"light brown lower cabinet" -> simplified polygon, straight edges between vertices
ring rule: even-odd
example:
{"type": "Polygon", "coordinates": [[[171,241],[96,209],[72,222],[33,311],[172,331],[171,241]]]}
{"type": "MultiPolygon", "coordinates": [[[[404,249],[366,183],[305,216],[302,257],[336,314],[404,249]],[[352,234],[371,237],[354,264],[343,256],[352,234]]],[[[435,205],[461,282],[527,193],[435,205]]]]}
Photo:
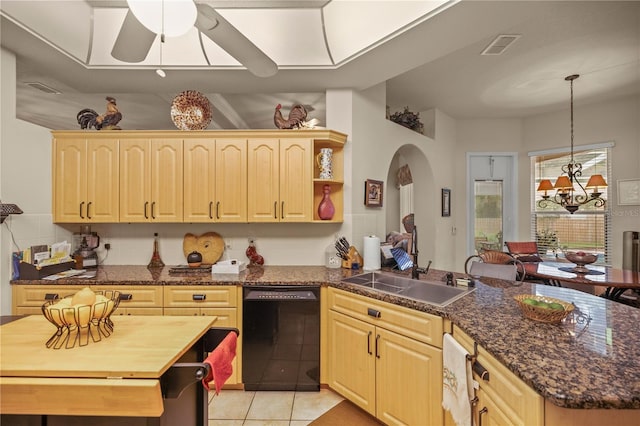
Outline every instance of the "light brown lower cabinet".
{"type": "MultiPolygon", "coordinates": [[[[238,298],[241,293],[236,286],[164,286],[164,316],[218,316],[215,327],[231,327],[238,328],[238,298]]],[[[242,383],[241,365],[242,343],[240,338],[237,343],[236,356],[232,364],[233,368],[233,375],[226,381],[225,386],[236,386],[242,383]]]]}
{"type": "MultiPolygon", "coordinates": [[[[542,397],[482,348],[478,344],[478,361],[489,373],[489,380],[483,380],[475,374],[474,378],[480,384],[477,392],[478,402],[474,409],[474,414],[476,418],[476,425],[482,426],[522,425],[527,426],[599,426],[611,424],[624,426],[637,425],[640,414],[640,410],[586,409],[570,409],[557,406],[542,397]]],[[[458,327],[454,325],[453,334],[457,341],[469,352],[473,353],[473,340],[458,327]]],[[[447,426],[454,425],[447,414],[447,426]]]]}
{"type": "Polygon", "coordinates": [[[415,339],[406,335],[422,335],[428,340],[432,340],[432,332],[439,333],[441,347],[442,325],[441,318],[338,290],[330,287],[328,293],[329,306],[328,315],[328,383],[330,387],[388,425],[441,425],[443,421],[442,401],[442,348],[415,339]],[[375,316],[368,320],[370,309],[375,316]]]}

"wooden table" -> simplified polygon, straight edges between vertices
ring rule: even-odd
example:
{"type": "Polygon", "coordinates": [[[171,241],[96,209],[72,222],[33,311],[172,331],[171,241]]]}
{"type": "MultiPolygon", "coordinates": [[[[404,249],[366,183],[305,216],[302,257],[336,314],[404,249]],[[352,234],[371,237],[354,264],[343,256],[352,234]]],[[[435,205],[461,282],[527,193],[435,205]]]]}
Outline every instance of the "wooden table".
{"type": "Polygon", "coordinates": [[[194,349],[215,322],[216,317],[132,316],[113,316],[114,330],[112,334],[98,342],[90,341],[88,345],[79,347],[55,349],[46,348],[45,343],[57,329],[42,316],[35,315],[25,317],[0,326],[0,413],[25,415],[30,414],[61,416],[65,415],[84,416],[123,416],[159,418],[167,409],[161,390],[161,377],[178,361],[202,362],[202,354],[194,354],[199,350],[194,349]]]}
{"type": "Polygon", "coordinates": [[[524,264],[527,275],[545,280],[549,280],[553,284],[560,285],[560,282],[568,282],[583,285],[607,287],[603,297],[613,300],[618,300],[624,291],[631,289],[640,289],[640,272],[635,271],[618,269],[606,266],[592,265],[586,267],[592,271],[588,274],[576,273],[567,271],[566,268],[573,268],[575,264],[564,262],[545,262],[533,262],[524,264]]]}

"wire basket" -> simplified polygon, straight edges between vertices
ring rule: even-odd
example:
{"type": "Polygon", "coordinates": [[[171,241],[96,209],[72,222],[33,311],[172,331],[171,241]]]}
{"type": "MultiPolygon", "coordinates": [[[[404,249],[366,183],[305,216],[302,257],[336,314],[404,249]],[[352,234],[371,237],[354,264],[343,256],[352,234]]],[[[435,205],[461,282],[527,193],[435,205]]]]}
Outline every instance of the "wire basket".
{"type": "Polygon", "coordinates": [[[68,296],[62,299],[48,301],[42,305],[42,313],[49,322],[56,326],[57,330],[46,343],[46,347],[57,349],[64,347],[68,349],[77,346],[84,346],[88,344],[90,339],[97,343],[104,337],[109,337],[113,331],[113,323],[110,317],[119,305],[120,297],[120,291],[96,291],[96,302],[91,305],[71,305],[72,296],[68,296]]]}
{"type": "Polygon", "coordinates": [[[526,294],[521,294],[514,297],[523,314],[526,318],[540,322],[552,324],[561,323],[574,309],[574,305],[559,299],[545,296],[526,294]],[[562,309],[557,308],[555,309],[548,307],[548,304],[561,305],[562,309]],[[547,305],[539,305],[542,301],[547,305]],[[531,302],[525,302],[525,300],[531,300],[531,302]]]}

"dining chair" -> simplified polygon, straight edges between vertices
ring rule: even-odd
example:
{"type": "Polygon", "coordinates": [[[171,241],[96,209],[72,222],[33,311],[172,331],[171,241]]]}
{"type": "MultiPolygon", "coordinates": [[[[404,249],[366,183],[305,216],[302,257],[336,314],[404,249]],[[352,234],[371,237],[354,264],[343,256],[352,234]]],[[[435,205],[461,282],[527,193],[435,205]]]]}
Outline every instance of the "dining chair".
{"type": "Polygon", "coordinates": [[[481,262],[474,260],[470,263],[467,274],[474,276],[480,276],[500,279],[505,280],[523,282],[517,279],[518,272],[515,264],[494,264],[481,262]]]}
{"type": "Polygon", "coordinates": [[[523,262],[540,262],[543,260],[539,255],[537,242],[533,241],[527,241],[523,242],[504,242],[508,250],[509,254],[523,262]]]}
{"type": "Polygon", "coordinates": [[[482,250],[479,254],[470,256],[465,262],[465,272],[470,275],[478,275],[495,278],[516,281],[520,283],[524,281],[526,274],[523,263],[509,254],[501,251],[491,250],[482,250]]]}

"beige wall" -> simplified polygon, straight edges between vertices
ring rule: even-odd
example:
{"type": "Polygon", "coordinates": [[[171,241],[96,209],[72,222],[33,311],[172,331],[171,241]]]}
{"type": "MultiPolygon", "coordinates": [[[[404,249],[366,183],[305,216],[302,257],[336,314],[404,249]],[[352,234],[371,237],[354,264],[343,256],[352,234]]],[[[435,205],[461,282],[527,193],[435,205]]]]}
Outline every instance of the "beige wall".
{"type": "MultiPolygon", "coordinates": [[[[574,138],[576,146],[611,141],[615,143],[612,153],[612,174],[609,178],[609,203],[612,215],[612,265],[621,268],[622,246],[622,231],[640,231],[640,206],[617,206],[616,183],[618,179],[640,178],[640,96],[626,98],[601,104],[574,107],[574,138]]],[[[463,162],[466,152],[482,152],[513,151],[518,152],[518,212],[517,235],[520,240],[530,240],[530,166],[528,152],[553,148],[569,148],[570,140],[568,109],[556,112],[522,119],[488,119],[456,120],[457,136],[456,162],[463,162]]],[[[466,243],[467,223],[459,223],[456,244],[457,265],[460,265],[466,243]]],[[[466,172],[456,175],[456,186],[460,189],[454,198],[459,209],[466,205],[466,172]]]]}
{"type": "MultiPolygon", "coordinates": [[[[574,107],[574,145],[585,145],[611,141],[616,144],[612,149],[612,176],[608,177],[609,193],[608,203],[611,209],[612,237],[611,258],[613,267],[622,267],[622,231],[640,231],[640,206],[618,206],[617,201],[617,179],[640,179],[640,96],[631,96],[626,98],[600,104],[574,107]]],[[[570,147],[569,114],[566,110],[555,114],[547,114],[529,118],[524,121],[524,134],[523,145],[525,152],[548,148],[570,147]]],[[[527,219],[520,214],[521,223],[527,219]]],[[[521,192],[527,189],[520,183],[521,192]]],[[[530,170],[527,163],[526,171],[530,170]]]]}
{"type": "MultiPolygon", "coordinates": [[[[361,250],[363,236],[374,234],[383,237],[387,231],[386,209],[394,207],[391,198],[382,209],[366,208],[363,203],[363,187],[365,178],[383,180],[388,189],[391,162],[396,152],[401,151],[415,176],[416,224],[420,232],[419,246],[421,267],[433,259],[433,268],[461,271],[466,257],[466,152],[519,152],[518,170],[519,192],[518,237],[529,239],[529,164],[527,151],[569,146],[567,110],[524,119],[500,119],[455,120],[438,110],[424,112],[435,137],[423,136],[385,119],[386,87],[382,84],[363,91],[327,90],[327,127],[347,133],[349,137],[345,150],[345,220],[343,224],[263,224],[194,225],[190,224],[131,224],[95,225],[92,229],[113,246],[108,255],[101,247],[99,254],[106,264],[146,264],[151,256],[153,232],[159,232],[161,255],[166,264],[183,264],[182,239],[185,233],[219,232],[229,246],[225,257],[243,259],[248,237],[257,237],[257,248],[270,265],[323,265],[324,251],[337,235],[344,235],[361,250]],[[440,217],[440,188],[452,188],[452,217],[440,217]]],[[[19,248],[69,239],[79,226],[58,226],[51,223],[50,130],[15,119],[15,56],[2,49],[1,73],[2,95],[0,155],[0,195],[4,201],[17,203],[26,213],[11,218],[1,227],[0,266],[0,314],[10,314],[10,252],[16,249],[8,231],[10,226],[19,248]]],[[[613,175],[610,179],[613,229],[613,266],[621,265],[621,235],[624,230],[640,230],[640,206],[616,206],[615,180],[640,177],[640,95],[606,104],[576,107],[575,117],[577,145],[613,140],[613,175]]]]}

